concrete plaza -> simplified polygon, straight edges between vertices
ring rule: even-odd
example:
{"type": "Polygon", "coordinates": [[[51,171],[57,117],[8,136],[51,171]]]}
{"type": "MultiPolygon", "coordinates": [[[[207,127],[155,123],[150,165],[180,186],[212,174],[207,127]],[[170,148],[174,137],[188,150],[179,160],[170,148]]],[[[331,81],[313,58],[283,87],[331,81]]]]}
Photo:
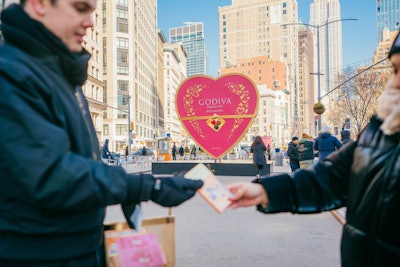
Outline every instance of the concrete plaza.
{"type": "MultiPolygon", "coordinates": [[[[175,219],[175,267],[243,267],[247,266],[260,267],[321,267],[335,267],[340,266],[340,240],[342,227],[338,222],[329,212],[309,215],[301,215],[285,213],[266,215],[256,211],[253,207],[234,210],[229,209],[220,214],[213,210],[201,196],[197,195],[180,206],[171,209],[162,207],[150,201],[142,203],[143,217],[150,218],[164,216],[171,212],[175,219]]],[[[111,223],[125,220],[118,206],[112,206],[107,211],[106,222],[111,223]]],[[[217,176],[223,184],[227,184],[238,181],[251,181],[255,175],[249,176],[217,176]]],[[[273,166],[272,173],[290,172],[290,167],[285,159],[282,166],[273,166]]],[[[150,172],[151,168],[143,166],[132,167],[128,171],[150,172]]]]}

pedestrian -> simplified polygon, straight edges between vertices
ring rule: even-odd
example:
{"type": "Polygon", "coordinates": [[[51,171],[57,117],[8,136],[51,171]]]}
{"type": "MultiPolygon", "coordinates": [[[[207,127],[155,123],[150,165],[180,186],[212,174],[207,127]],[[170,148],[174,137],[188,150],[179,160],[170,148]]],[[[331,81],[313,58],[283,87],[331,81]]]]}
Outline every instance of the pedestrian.
{"type": "Polygon", "coordinates": [[[120,204],[124,207],[134,206],[140,202],[151,200],[165,207],[176,206],[194,196],[197,189],[202,186],[202,181],[188,180],[181,176],[156,178],[150,174],[127,174],[123,168],[104,164],[101,159],[100,147],[81,86],[87,81],[87,68],[90,54],[81,47],[87,29],[93,27],[91,16],[96,7],[96,0],[21,0],[20,4],[11,4],[1,12],[1,28],[4,41],[0,46],[0,141],[2,148],[0,159],[0,177],[2,185],[0,189],[0,266],[30,267],[35,266],[103,266],[104,249],[101,245],[103,238],[103,224],[106,206],[120,204]]]}
{"type": "Polygon", "coordinates": [[[105,139],[105,141],[102,147],[102,158],[105,159],[110,159],[111,157],[111,153],[110,153],[108,145],[109,145],[109,139],[105,139]]]}
{"type": "Polygon", "coordinates": [[[341,133],[341,140],[343,145],[344,145],[352,141],[352,139],[350,137],[350,131],[348,130],[343,130],[341,133]]]}
{"type": "Polygon", "coordinates": [[[343,145],[342,144],[336,137],[331,134],[329,126],[324,126],[315,140],[313,148],[314,150],[318,151],[318,160],[321,161],[327,157],[330,154],[341,147],[343,145]]]}
{"type": "Polygon", "coordinates": [[[297,146],[299,159],[300,168],[307,168],[313,165],[314,161],[313,141],[313,137],[307,134],[308,133],[303,133],[301,138],[297,146]]]}
{"type": "Polygon", "coordinates": [[[126,145],[125,149],[125,153],[126,159],[129,155],[129,147],[130,146],[126,145]]]}
{"type": "Polygon", "coordinates": [[[184,158],[184,149],[182,145],[179,147],[179,149],[180,159],[183,160],[184,158]]]}
{"type": "Polygon", "coordinates": [[[266,162],[265,152],[267,148],[262,140],[261,136],[256,136],[250,148],[250,151],[253,155],[253,163],[257,168],[257,172],[256,177],[260,179],[262,172],[263,168],[266,162]]]}
{"type": "Polygon", "coordinates": [[[144,145],[141,152],[142,156],[147,156],[147,150],[145,146],[144,145]]]}
{"type": "Polygon", "coordinates": [[[288,145],[288,147],[287,154],[289,158],[289,162],[292,172],[300,168],[299,159],[299,155],[298,151],[297,146],[299,142],[299,138],[296,136],[294,136],[293,135],[292,140],[288,145]]]}
{"type": "Polygon", "coordinates": [[[258,211],[268,213],[288,212],[295,213],[316,213],[346,207],[346,222],[343,227],[341,246],[341,261],[343,267],[364,266],[374,267],[387,266],[400,266],[400,217],[398,213],[400,206],[399,198],[400,194],[400,87],[400,38],[398,34],[389,52],[393,74],[379,99],[376,112],[355,141],[344,146],[339,150],[332,153],[309,169],[303,169],[290,174],[281,174],[260,179],[253,182],[241,182],[229,185],[229,189],[234,195],[232,199],[232,208],[256,206],[258,211]]]}
{"type": "Polygon", "coordinates": [[[191,157],[194,161],[196,158],[196,154],[197,150],[195,145],[193,145],[191,149],[191,157]]]}
{"type": "Polygon", "coordinates": [[[267,160],[270,161],[271,161],[271,147],[269,143],[267,146],[267,160]]]}
{"type": "Polygon", "coordinates": [[[177,160],[176,159],[177,148],[175,143],[173,143],[172,152],[171,150],[172,154],[173,160],[177,160]]]}

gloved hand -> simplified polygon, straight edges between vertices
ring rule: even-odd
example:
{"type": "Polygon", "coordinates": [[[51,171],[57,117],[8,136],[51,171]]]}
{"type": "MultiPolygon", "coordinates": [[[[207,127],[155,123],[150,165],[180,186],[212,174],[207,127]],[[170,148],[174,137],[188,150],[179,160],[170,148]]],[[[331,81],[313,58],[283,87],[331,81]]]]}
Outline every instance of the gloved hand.
{"type": "Polygon", "coordinates": [[[187,179],[181,176],[174,176],[172,177],[166,177],[156,178],[155,181],[151,196],[151,200],[161,205],[161,206],[170,207],[177,206],[183,202],[189,199],[195,195],[197,189],[201,188],[203,185],[203,181],[199,180],[195,180],[187,179]]]}

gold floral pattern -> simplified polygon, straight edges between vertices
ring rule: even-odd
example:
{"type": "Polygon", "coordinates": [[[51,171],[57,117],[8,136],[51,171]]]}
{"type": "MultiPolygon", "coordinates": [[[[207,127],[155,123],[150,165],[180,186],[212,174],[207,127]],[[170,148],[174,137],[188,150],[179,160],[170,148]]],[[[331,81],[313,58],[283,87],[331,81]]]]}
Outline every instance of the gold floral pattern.
{"type": "MultiPolygon", "coordinates": [[[[193,107],[193,102],[194,102],[193,98],[197,98],[201,95],[199,94],[207,87],[203,84],[194,84],[194,85],[188,88],[184,97],[183,96],[183,100],[184,106],[183,107],[185,111],[187,117],[193,117],[196,115],[194,110],[193,107]]],[[[196,120],[191,120],[190,123],[194,130],[198,133],[200,137],[204,139],[205,137],[200,126],[198,121],[196,120]]]]}
{"type": "MultiPolygon", "coordinates": [[[[240,115],[247,114],[248,110],[249,102],[250,98],[248,89],[242,84],[237,84],[229,82],[225,85],[230,89],[230,91],[240,97],[240,102],[235,111],[235,114],[240,115]]],[[[234,133],[239,127],[240,125],[243,121],[243,117],[236,117],[234,120],[234,124],[230,132],[227,137],[228,140],[232,138],[234,133]]]]}

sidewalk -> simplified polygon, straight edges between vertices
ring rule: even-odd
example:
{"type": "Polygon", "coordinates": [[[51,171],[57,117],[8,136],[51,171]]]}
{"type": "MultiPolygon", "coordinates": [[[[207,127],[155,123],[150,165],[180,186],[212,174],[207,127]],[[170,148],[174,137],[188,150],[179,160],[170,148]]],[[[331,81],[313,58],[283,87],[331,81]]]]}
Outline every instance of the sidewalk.
{"type": "MultiPolygon", "coordinates": [[[[122,164],[122,167],[129,173],[150,173],[151,171],[151,163],[147,164],[122,164]]],[[[275,161],[268,162],[273,164],[272,169],[272,174],[275,173],[282,173],[287,172],[287,173],[291,172],[291,170],[287,159],[283,159],[283,166],[277,166],[275,165],[275,161]]],[[[235,162],[239,163],[243,163],[243,160],[229,160],[230,163],[235,162]]],[[[212,162],[214,161],[207,161],[197,160],[199,161],[194,161],[200,163],[205,163],[212,162]]],[[[222,161],[222,164],[228,161],[224,160],[226,161],[222,161]]],[[[182,160],[182,162],[189,162],[187,161],[186,161],[182,160]]],[[[249,160],[245,162],[247,162],[252,163],[249,160]]],[[[176,160],[179,162],[181,160],[176,160]]]]}

